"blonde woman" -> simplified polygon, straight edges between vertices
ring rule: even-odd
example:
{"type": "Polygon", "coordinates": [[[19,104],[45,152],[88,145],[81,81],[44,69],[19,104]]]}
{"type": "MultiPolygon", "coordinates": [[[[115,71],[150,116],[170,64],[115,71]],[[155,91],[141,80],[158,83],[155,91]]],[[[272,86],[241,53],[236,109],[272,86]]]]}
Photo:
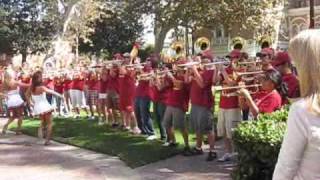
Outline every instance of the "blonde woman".
{"type": "Polygon", "coordinates": [[[320,179],[320,168],[319,164],[320,156],[320,82],[319,78],[320,68],[320,30],[307,30],[300,33],[290,41],[289,49],[289,53],[297,68],[301,87],[300,87],[302,99],[296,102],[291,106],[288,119],[288,123],[287,130],[282,145],[273,177],[274,180],[311,180],[320,179]]]}
{"type": "Polygon", "coordinates": [[[18,121],[18,125],[16,133],[17,135],[21,134],[21,130],[23,115],[24,106],[24,102],[20,94],[19,86],[20,87],[29,87],[29,85],[20,82],[15,80],[16,74],[12,69],[7,69],[4,74],[3,80],[2,92],[5,92],[6,101],[8,110],[8,120],[6,124],[4,126],[2,130],[2,135],[6,134],[7,129],[10,123],[17,119],[18,121]]]}

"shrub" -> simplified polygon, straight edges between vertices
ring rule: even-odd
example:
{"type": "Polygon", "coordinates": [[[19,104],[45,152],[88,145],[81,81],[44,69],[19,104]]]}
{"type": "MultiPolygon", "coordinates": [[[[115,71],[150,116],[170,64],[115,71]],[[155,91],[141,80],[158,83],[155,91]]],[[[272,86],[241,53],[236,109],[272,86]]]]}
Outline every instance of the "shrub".
{"type": "Polygon", "coordinates": [[[278,111],[268,115],[263,115],[256,121],[247,121],[240,124],[234,131],[233,137],[234,141],[235,148],[238,153],[238,164],[235,170],[232,175],[234,180],[267,180],[272,179],[272,176],[277,160],[281,145],[286,128],[286,122],[288,114],[288,110],[286,107],[285,109],[278,111]]]}

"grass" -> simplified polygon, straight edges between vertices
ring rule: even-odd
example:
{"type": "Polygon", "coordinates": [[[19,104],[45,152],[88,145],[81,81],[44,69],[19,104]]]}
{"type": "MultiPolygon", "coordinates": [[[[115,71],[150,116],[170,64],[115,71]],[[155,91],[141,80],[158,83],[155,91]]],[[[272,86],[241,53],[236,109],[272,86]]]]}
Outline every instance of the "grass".
{"type": "MultiPolygon", "coordinates": [[[[71,118],[55,118],[53,122],[53,140],[63,143],[68,144],[87,149],[106,154],[114,156],[117,156],[129,166],[134,168],[168,158],[178,154],[182,151],[183,145],[183,140],[180,132],[176,132],[176,138],[179,146],[175,148],[171,148],[162,146],[162,142],[158,140],[151,141],[147,141],[145,136],[133,135],[127,132],[114,129],[107,125],[101,126],[98,125],[97,121],[89,121],[84,118],[75,119],[71,118]]],[[[37,128],[39,127],[40,121],[35,119],[24,120],[22,132],[32,136],[37,136],[37,128]]],[[[194,134],[190,133],[189,139],[192,146],[194,143],[194,134]]],[[[218,108],[217,103],[215,104],[215,118],[218,108]]],[[[157,125],[154,125],[156,132],[159,132],[157,125]]],[[[219,95],[215,96],[217,102],[219,102],[219,95]]],[[[15,124],[10,129],[16,129],[15,124]]]]}
{"type": "MultiPolygon", "coordinates": [[[[158,140],[151,141],[147,141],[145,137],[130,134],[130,133],[114,129],[108,126],[99,126],[97,121],[89,121],[82,118],[78,119],[66,118],[54,118],[54,128],[53,139],[59,142],[72,145],[110,155],[117,156],[129,166],[134,168],[174,156],[180,153],[183,147],[183,143],[182,138],[178,132],[177,137],[177,141],[181,144],[175,148],[166,147],[162,146],[162,142],[158,140]]],[[[23,133],[33,136],[37,136],[37,129],[39,126],[39,120],[31,119],[26,119],[23,124],[23,133]]],[[[15,124],[10,128],[15,130],[15,124]]],[[[192,140],[192,135],[189,139],[192,140]]]]}

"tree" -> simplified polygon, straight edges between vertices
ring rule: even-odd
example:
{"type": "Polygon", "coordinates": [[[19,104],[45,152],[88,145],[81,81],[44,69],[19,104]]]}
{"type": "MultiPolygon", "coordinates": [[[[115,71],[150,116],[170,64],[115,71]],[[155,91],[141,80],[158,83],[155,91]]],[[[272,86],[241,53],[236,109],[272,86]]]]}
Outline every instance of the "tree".
{"type": "Polygon", "coordinates": [[[94,33],[92,33],[86,38],[88,39],[80,38],[80,51],[86,53],[92,53],[96,54],[100,56],[102,53],[106,54],[106,51],[110,59],[110,56],[115,53],[122,52],[128,52],[131,50],[133,43],[139,40],[143,31],[143,26],[141,20],[141,13],[134,13],[132,7],[129,3],[123,2],[113,2],[112,8],[104,8],[100,18],[95,21],[90,23],[94,29],[93,28],[94,33]]]}
{"type": "Polygon", "coordinates": [[[1,21],[0,26],[0,38],[3,39],[6,44],[2,45],[6,48],[1,47],[0,51],[12,53],[17,53],[17,52],[22,54],[22,61],[25,62],[26,60],[27,53],[34,53],[47,50],[54,33],[55,25],[50,19],[46,12],[50,7],[49,1],[33,0],[24,0],[16,1],[4,0],[0,0],[0,17],[1,21]]]}

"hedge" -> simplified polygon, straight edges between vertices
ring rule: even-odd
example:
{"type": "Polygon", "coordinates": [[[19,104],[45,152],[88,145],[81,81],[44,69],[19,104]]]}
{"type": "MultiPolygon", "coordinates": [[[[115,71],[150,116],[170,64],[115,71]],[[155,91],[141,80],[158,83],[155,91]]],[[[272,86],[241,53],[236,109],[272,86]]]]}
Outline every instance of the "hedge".
{"type": "Polygon", "coordinates": [[[288,107],[281,110],[268,115],[262,115],[258,120],[254,121],[246,121],[242,123],[234,130],[233,137],[235,149],[238,153],[238,163],[232,175],[233,179],[238,180],[271,180],[272,176],[277,160],[283,138],[286,128],[286,122],[288,115],[288,107]]]}

